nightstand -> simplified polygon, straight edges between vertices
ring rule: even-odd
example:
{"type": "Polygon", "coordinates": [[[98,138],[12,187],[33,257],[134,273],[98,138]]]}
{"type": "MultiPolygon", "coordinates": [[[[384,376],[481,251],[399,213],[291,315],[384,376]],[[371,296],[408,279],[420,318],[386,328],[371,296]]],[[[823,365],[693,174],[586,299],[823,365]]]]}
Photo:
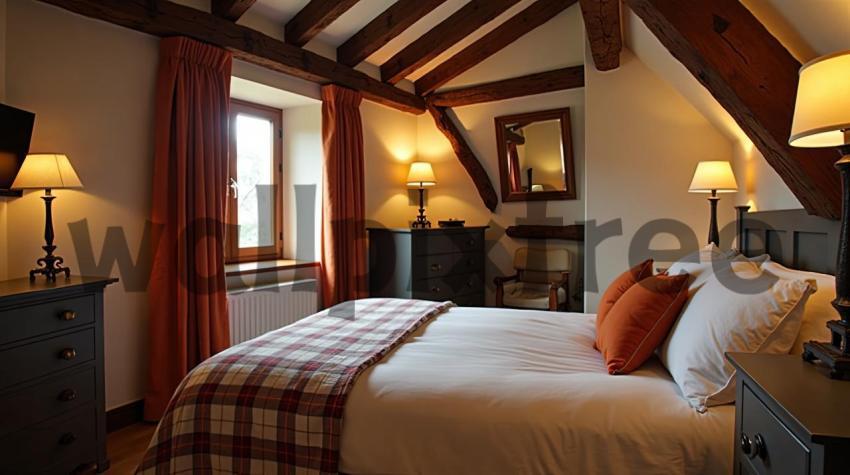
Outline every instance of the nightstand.
{"type": "Polygon", "coordinates": [[[850,382],[830,379],[825,368],[804,362],[798,355],[777,355],[730,353],[726,357],[737,370],[734,474],[774,475],[779,474],[850,474],[850,412],[846,409],[850,400],[850,382]]]}

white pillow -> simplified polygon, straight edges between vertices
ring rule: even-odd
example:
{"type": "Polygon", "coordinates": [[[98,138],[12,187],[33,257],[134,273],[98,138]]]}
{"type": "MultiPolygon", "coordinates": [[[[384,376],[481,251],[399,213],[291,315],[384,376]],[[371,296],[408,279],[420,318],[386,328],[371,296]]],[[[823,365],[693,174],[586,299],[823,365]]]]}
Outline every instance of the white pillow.
{"type": "Polygon", "coordinates": [[[707,407],[733,402],[735,398],[734,370],[725,357],[725,352],[753,352],[779,354],[788,353],[799,330],[806,301],[816,287],[815,281],[781,279],[755,266],[737,265],[712,273],[696,290],[661,348],[660,357],[691,406],[703,413],[707,407]]]}
{"type": "Polygon", "coordinates": [[[790,269],[770,260],[768,260],[762,264],[761,268],[783,279],[815,280],[817,284],[817,291],[808,299],[799,333],[790,351],[793,354],[801,354],[803,350],[803,343],[810,340],[829,341],[832,335],[826,326],[826,321],[838,319],[839,315],[831,304],[836,297],[835,286],[835,277],[831,275],[790,269]]]}
{"type": "Polygon", "coordinates": [[[718,272],[723,272],[733,268],[737,272],[758,272],[758,266],[742,255],[724,253],[712,243],[699,250],[686,256],[670,266],[668,270],[668,275],[678,275],[684,273],[690,274],[691,280],[689,287],[689,296],[693,297],[696,291],[718,272]]]}

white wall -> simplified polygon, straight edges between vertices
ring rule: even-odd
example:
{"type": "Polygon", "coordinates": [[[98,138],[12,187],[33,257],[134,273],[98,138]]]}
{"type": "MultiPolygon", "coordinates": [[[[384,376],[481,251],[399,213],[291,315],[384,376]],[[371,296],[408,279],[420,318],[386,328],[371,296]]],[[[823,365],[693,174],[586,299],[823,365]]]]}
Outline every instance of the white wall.
{"type": "MultiPolygon", "coordinates": [[[[283,115],[284,185],[284,256],[288,258],[316,261],[320,257],[321,228],[323,155],[321,104],[283,109],[283,115]],[[312,213],[314,219],[312,227],[306,226],[305,221],[299,224],[297,218],[300,206],[302,213],[304,205],[296,201],[296,189],[298,185],[312,186],[314,191],[311,195],[314,202],[312,213]],[[304,240],[300,245],[298,240],[304,240]]],[[[304,197],[308,199],[306,191],[302,191],[304,197]]]]}
{"type": "MultiPolygon", "coordinates": [[[[68,154],[85,187],[81,190],[59,190],[54,205],[57,251],[76,273],[93,271],[80,268],[78,256],[69,231],[69,224],[87,219],[95,260],[101,260],[107,228],[117,227],[123,230],[132,260],[136,260],[149,210],[153,156],[153,113],[155,78],[158,59],[158,40],[153,37],[78,16],[48,5],[28,0],[16,0],[7,4],[7,99],[9,103],[37,113],[31,149],[35,151],[58,151],[68,154]]],[[[107,273],[121,278],[121,282],[106,289],[105,299],[105,355],[108,409],[142,397],[145,380],[147,297],[144,289],[133,288],[146,273],[113,267],[107,273]]],[[[11,277],[25,276],[40,253],[44,208],[38,192],[27,192],[25,196],[8,202],[8,225],[15,230],[15,239],[8,241],[9,273],[11,277]]],[[[125,244],[119,242],[111,251],[119,251],[125,244]]]]}
{"type": "MultiPolygon", "coordinates": [[[[587,67],[587,161],[586,166],[587,220],[596,220],[598,226],[615,219],[622,220],[623,235],[600,241],[589,234],[587,246],[595,246],[598,289],[604,290],[611,281],[631,265],[648,257],[646,251],[629,256],[630,244],[637,230],[651,221],[660,218],[678,220],[693,232],[699,245],[706,242],[709,213],[706,195],[690,194],[687,190],[697,162],[703,160],[732,160],[731,142],[674,89],[652,72],[628,50],[623,50],[620,69],[605,74],[587,67]]],[[[733,219],[734,195],[724,195],[719,207],[721,227],[733,219]]],[[[674,237],[664,233],[651,241],[652,249],[676,249],[680,245],[674,237]]],[[[586,301],[586,311],[595,311],[601,291],[593,292],[588,274],[586,301]]],[[[588,268],[595,264],[587,261],[588,268]]]]}

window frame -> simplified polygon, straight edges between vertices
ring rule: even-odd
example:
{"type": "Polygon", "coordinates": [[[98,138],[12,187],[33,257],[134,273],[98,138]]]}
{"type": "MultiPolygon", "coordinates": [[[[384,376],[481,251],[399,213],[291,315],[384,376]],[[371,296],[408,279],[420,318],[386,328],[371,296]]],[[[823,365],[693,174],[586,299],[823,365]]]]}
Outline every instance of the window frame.
{"type": "Polygon", "coordinates": [[[239,263],[257,261],[283,259],[283,217],[282,194],[283,170],[282,143],[282,110],[268,106],[232,98],[230,100],[228,150],[229,154],[227,188],[227,231],[225,241],[225,263],[239,263]],[[267,120],[272,123],[273,131],[272,158],[274,170],[272,174],[273,188],[274,245],[249,248],[238,248],[238,195],[231,190],[231,179],[235,181],[237,176],[237,148],[236,119],[239,114],[249,115],[267,120]]]}

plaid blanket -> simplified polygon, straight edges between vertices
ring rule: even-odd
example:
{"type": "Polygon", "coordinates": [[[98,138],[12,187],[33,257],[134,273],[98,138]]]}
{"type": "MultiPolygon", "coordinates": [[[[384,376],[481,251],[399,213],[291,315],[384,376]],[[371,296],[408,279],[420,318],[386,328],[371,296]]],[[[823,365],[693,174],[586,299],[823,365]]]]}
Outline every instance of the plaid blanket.
{"type": "Polygon", "coordinates": [[[451,307],[453,303],[395,299],[365,299],[345,303],[229,349],[207,360],[192,371],[176,390],[149,446],[137,473],[149,474],[200,473],[338,473],[342,417],[346,398],[358,375],[379,360],[423,324],[451,307]]]}

